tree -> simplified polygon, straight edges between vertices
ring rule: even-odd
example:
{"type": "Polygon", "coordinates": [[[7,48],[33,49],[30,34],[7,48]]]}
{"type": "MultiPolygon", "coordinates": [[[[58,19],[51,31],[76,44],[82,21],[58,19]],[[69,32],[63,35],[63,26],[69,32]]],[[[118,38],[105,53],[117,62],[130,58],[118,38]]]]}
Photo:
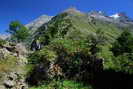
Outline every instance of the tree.
{"type": "Polygon", "coordinates": [[[99,47],[100,45],[104,45],[106,43],[107,39],[105,36],[105,35],[103,31],[100,30],[102,29],[98,29],[95,34],[92,34],[88,36],[89,45],[91,54],[94,55],[96,55],[97,51],[98,53],[100,49],[99,47]]]}
{"type": "Polygon", "coordinates": [[[133,53],[133,37],[132,33],[128,30],[126,30],[117,38],[116,42],[114,42],[112,47],[111,50],[113,52],[114,56],[124,55],[122,54],[127,53],[133,53]]]}
{"type": "Polygon", "coordinates": [[[23,25],[18,21],[12,21],[9,26],[9,30],[8,31],[11,35],[12,36],[11,40],[13,40],[17,42],[22,42],[26,40],[29,35],[29,30],[23,25]]]}

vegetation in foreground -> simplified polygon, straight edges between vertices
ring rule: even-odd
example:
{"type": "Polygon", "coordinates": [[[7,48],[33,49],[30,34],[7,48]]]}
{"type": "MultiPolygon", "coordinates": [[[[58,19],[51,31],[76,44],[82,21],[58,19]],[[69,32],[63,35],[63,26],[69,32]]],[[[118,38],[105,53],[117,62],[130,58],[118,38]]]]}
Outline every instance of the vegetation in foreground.
{"type": "Polygon", "coordinates": [[[48,83],[50,84],[45,84],[38,87],[29,88],[32,89],[56,89],[54,88],[61,89],[93,89],[91,88],[93,87],[84,85],[81,83],[75,82],[71,80],[66,80],[62,81],[61,82],[59,81],[55,81],[48,83]]]}

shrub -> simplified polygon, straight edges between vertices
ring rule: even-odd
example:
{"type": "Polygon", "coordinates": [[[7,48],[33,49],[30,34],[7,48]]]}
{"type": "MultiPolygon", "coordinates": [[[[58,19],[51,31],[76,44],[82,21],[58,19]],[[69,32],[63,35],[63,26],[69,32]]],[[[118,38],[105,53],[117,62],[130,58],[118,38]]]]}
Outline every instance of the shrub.
{"type": "Polygon", "coordinates": [[[55,52],[46,48],[44,48],[35,52],[30,55],[30,59],[29,62],[33,63],[37,64],[35,63],[45,62],[45,60],[50,61],[50,62],[55,60],[57,56],[55,52]]]}
{"type": "Polygon", "coordinates": [[[133,54],[131,53],[125,53],[125,54],[117,56],[114,60],[113,59],[115,66],[116,64],[116,69],[115,70],[121,71],[127,73],[133,73],[133,54]]]}
{"type": "Polygon", "coordinates": [[[112,53],[113,51],[114,56],[118,56],[123,54],[126,53],[133,53],[133,44],[132,46],[133,42],[133,37],[132,33],[128,30],[125,30],[117,39],[115,43],[113,43],[113,47],[111,49],[112,53]]]}
{"type": "Polygon", "coordinates": [[[6,44],[6,41],[2,39],[0,39],[0,46],[4,46],[2,45],[6,44]]]}
{"type": "Polygon", "coordinates": [[[16,69],[17,58],[13,56],[9,55],[6,57],[6,59],[0,61],[0,70],[1,74],[3,72],[9,72],[13,70],[15,67],[16,69]]]}

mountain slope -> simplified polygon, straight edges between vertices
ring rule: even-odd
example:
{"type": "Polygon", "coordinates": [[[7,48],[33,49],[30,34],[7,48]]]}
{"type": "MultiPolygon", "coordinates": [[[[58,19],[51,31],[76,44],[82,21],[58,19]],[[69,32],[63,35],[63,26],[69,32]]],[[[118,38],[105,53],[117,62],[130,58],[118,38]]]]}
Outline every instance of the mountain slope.
{"type": "MultiPolygon", "coordinates": [[[[47,24],[43,24],[34,34],[34,37],[31,45],[31,49],[34,50],[42,49],[43,47],[48,46],[52,44],[55,44],[59,42],[66,42],[63,40],[67,40],[71,42],[71,41],[79,43],[79,48],[81,44],[80,43],[84,42],[89,39],[90,39],[90,36],[95,35],[97,35],[97,31],[101,31],[103,36],[106,37],[107,41],[106,40],[106,45],[100,47],[102,48],[102,49],[100,53],[98,53],[102,58],[106,59],[105,61],[104,68],[107,68],[112,67],[113,63],[112,65],[111,55],[113,55],[110,50],[110,48],[112,45],[112,44],[117,38],[125,29],[130,29],[132,32],[132,27],[131,29],[128,27],[118,27],[120,26],[114,23],[111,23],[102,19],[98,19],[100,18],[97,16],[96,15],[101,15],[104,16],[103,14],[100,14],[94,13],[90,14],[83,13],[73,8],[71,8],[59,14],[51,19],[47,24]],[[95,16],[94,18],[94,14],[95,14],[96,18],[95,16]]],[[[74,47],[74,44],[67,44],[71,47],[74,47]]],[[[85,48],[86,48],[85,44],[84,47],[85,48]]],[[[78,44],[77,47],[78,49],[78,44]]],[[[76,45],[75,48],[76,50],[76,45]]],[[[64,45],[65,43],[62,45],[64,45]]]]}
{"type": "Polygon", "coordinates": [[[41,26],[49,21],[52,17],[52,16],[43,15],[39,17],[33,21],[32,21],[29,23],[25,25],[25,26],[31,30],[36,30],[41,26]]]}
{"type": "MultiPolygon", "coordinates": [[[[113,18],[112,18],[101,13],[97,13],[87,14],[77,10],[73,8],[69,8],[71,9],[66,10],[52,18],[50,21],[43,25],[33,33],[33,40],[31,46],[31,50],[32,48],[33,52],[30,56],[29,61],[29,63],[33,63],[34,67],[34,68],[30,74],[27,79],[27,82],[32,85],[37,85],[44,82],[45,81],[49,80],[49,78],[53,80],[57,78],[58,77],[59,78],[81,81],[86,82],[91,84],[92,82],[92,86],[96,87],[98,87],[93,89],[116,89],[115,83],[117,83],[115,80],[122,83],[121,79],[124,80],[128,80],[128,78],[124,79],[122,77],[126,75],[124,73],[129,74],[125,76],[129,76],[132,79],[129,73],[133,74],[133,70],[129,67],[133,64],[128,62],[132,60],[133,59],[129,56],[131,59],[127,59],[125,55],[118,57],[114,56],[113,52],[111,50],[112,47],[114,42],[116,42],[116,39],[120,36],[123,31],[128,30],[132,31],[132,25],[131,28],[128,26],[120,26],[121,22],[115,23],[113,18]],[[121,57],[125,58],[121,61],[121,57]],[[114,78],[110,78],[111,75],[114,78]],[[53,71],[57,69],[59,70],[55,71],[53,71]],[[107,82],[108,80],[109,78],[109,82],[107,82]],[[108,77],[105,79],[103,78],[108,77]]],[[[118,84],[117,89],[123,89],[118,84]]],[[[121,85],[124,87],[128,85],[125,81],[123,82],[127,85],[121,85]]],[[[132,89],[132,85],[130,84],[130,88],[128,89],[132,89]]],[[[51,84],[55,83],[52,81],[50,81],[51,84]]],[[[61,85],[60,85],[55,88],[61,87],[61,85]]]]}
{"type": "Polygon", "coordinates": [[[113,15],[109,16],[105,15],[103,12],[99,11],[100,12],[96,11],[91,11],[93,12],[88,13],[88,16],[94,17],[95,19],[106,22],[111,23],[119,27],[133,27],[133,20],[129,18],[129,17],[122,13],[117,13],[113,15]]]}
{"type": "MultiPolygon", "coordinates": [[[[94,19],[90,17],[86,14],[85,13],[81,13],[81,12],[74,9],[70,9],[52,18],[48,23],[41,26],[40,29],[39,29],[34,33],[35,37],[34,39],[40,39],[41,42],[41,39],[45,39],[45,37],[48,37],[47,41],[49,38],[50,40],[53,39],[60,37],[73,39],[78,40],[84,39],[90,34],[94,34],[97,30],[101,30],[105,32],[106,36],[108,37],[110,41],[113,41],[122,31],[122,29],[118,28],[118,27],[111,23],[108,23],[104,21],[98,20],[100,19],[95,19],[94,17],[94,19]]],[[[42,44],[44,42],[45,45],[45,42],[46,41],[42,40],[42,44]]]]}

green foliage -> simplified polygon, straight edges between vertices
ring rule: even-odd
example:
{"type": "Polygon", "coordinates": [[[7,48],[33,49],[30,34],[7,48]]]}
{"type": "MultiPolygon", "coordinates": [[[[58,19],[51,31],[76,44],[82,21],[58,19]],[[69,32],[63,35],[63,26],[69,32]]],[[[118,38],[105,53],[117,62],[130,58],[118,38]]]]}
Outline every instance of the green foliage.
{"type": "Polygon", "coordinates": [[[133,53],[133,44],[132,46],[133,42],[133,37],[132,33],[128,30],[125,30],[117,39],[115,43],[114,43],[112,48],[111,49],[111,50],[115,56],[117,56],[121,55],[125,53],[133,53]]]}
{"type": "Polygon", "coordinates": [[[133,50],[133,44],[132,46],[133,42],[133,37],[132,33],[128,30],[125,30],[116,40],[113,44],[111,50],[113,52],[114,56],[112,57],[112,61],[114,65],[114,68],[113,69],[117,71],[120,71],[128,73],[133,73],[133,69],[132,71],[133,65],[132,67],[133,63],[133,59],[132,61],[133,57],[133,54],[132,56],[133,50]]]}
{"type": "MultiPolygon", "coordinates": [[[[86,85],[84,85],[82,83],[79,83],[74,81],[70,81],[70,80],[64,80],[64,81],[62,81],[62,84],[60,84],[58,83],[58,86],[59,88],[56,89],[92,89],[92,87],[91,86],[86,86],[86,85]],[[62,85],[63,84],[63,85],[62,85]]],[[[52,82],[48,84],[44,84],[45,85],[39,86],[39,87],[34,87],[29,89],[53,89],[56,88],[55,86],[55,83],[54,82],[52,82]]]]}
{"type": "MultiPolygon", "coordinates": [[[[38,64],[40,63],[41,64],[46,62],[46,60],[50,62],[53,61],[61,67],[65,76],[63,77],[66,79],[79,80],[88,81],[90,78],[93,79],[95,73],[103,71],[104,69],[108,70],[109,69],[117,70],[131,73],[132,69],[132,56],[131,54],[125,55],[125,53],[132,53],[133,48],[132,43],[133,39],[132,35],[128,32],[124,31],[121,35],[122,30],[114,25],[114,24],[102,22],[103,21],[97,21],[96,19],[96,24],[90,23],[89,24],[87,18],[89,18],[84,15],[75,15],[67,13],[63,13],[55,17],[45,25],[36,31],[35,36],[35,41],[39,41],[39,43],[45,47],[38,51],[36,51],[32,54],[31,55],[30,61],[38,64]]],[[[38,87],[32,89],[50,89],[55,88],[49,84],[47,85],[38,87]]],[[[79,88],[75,87],[75,88],[71,87],[70,89],[85,89],[83,88],[79,88]]],[[[38,82],[42,82],[42,79],[41,81],[38,82]]],[[[65,87],[68,89],[70,88],[65,87]]],[[[58,85],[57,82],[56,85],[58,85]]],[[[57,89],[59,89],[58,86],[57,89]]],[[[66,88],[61,88],[64,89],[66,88]]]]}
{"type": "Polygon", "coordinates": [[[22,42],[26,40],[30,34],[29,35],[29,30],[23,25],[18,21],[12,21],[9,26],[9,28],[8,32],[11,33],[12,37],[12,40],[19,42],[22,42]]]}
{"type": "MultiPolygon", "coordinates": [[[[89,68],[88,62],[91,60],[89,53],[89,48],[87,48],[88,46],[85,40],[78,40],[78,41],[70,39],[64,38],[65,39],[61,38],[58,38],[50,42],[50,44],[46,46],[42,49],[34,52],[31,56],[29,61],[32,63],[38,64],[40,63],[45,65],[48,60],[48,63],[46,64],[50,64],[49,63],[54,61],[55,64],[59,64],[59,65],[62,69],[63,70],[63,74],[67,76],[65,76],[63,77],[68,78],[83,80],[82,79],[82,77],[86,77],[90,75],[87,74],[88,72],[86,68],[89,68]],[[80,74],[78,75],[81,75],[77,77],[76,75],[80,74]]],[[[85,79],[87,80],[85,81],[87,81],[88,78],[91,78],[89,77],[85,79]]]]}
{"type": "Polygon", "coordinates": [[[9,24],[9,28],[8,32],[12,34],[15,34],[17,30],[21,27],[21,25],[19,21],[13,21],[9,24]]]}
{"type": "Polygon", "coordinates": [[[29,61],[29,62],[33,63],[37,63],[44,62],[47,60],[50,61],[54,61],[55,60],[57,56],[55,52],[50,50],[46,48],[44,48],[31,54],[29,61]]]}
{"type": "Polygon", "coordinates": [[[17,58],[11,55],[8,55],[7,54],[6,59],[0,61],[0,73],[5,72],[9,72],[16,68],[17,58]]]}
{"type": "Polygon", "coordinates": [[[77,52],[82,50],[86,51],[84,50],[88,50],[86,41],[84,40],[74,40],[66,38],[60,38],[56,39],[52,41],[51,40],[50,46],[54,47],[53,48],[58,50],[59,49],[61,48],[59,47],[63,47],[68,53],[77,52]]]}
{"type": "Polygon", "coordinates": [[[130,73],[132,74],[133,72],[133,54],[131,53],[125,53],[122,55],[120,55],[115,58],[114,57],[114,61],[113,59],[114,63],[116,66],[115,65],[116,69],[114,70],[118,71],[121,71],[127,73],[131,74],[130,73]]]}
{"type": "Polygon", "coordinates": [[[2,39],[0,39],[0,46],[4,46],[2,45],[6,44],[6,41],[2,39]]]}
{"type": "Polygon", "coordinates": [[[112,51],[110,51],[110,46],[112,45],[107,44],[100,47],[101,50],[97,53],[97,57],[100,58],[104,58],[104,65],[103,63],[104,69],[106,69],[114,68],[114,66],[115,66],[113,62],[114,61],[112,61],[114,57],[112,51]]]}
{"type": "Polygon", "coordinates": [[[102,29],[98,29],[96,32],[96,33],[89,35],[87,40],[89,44],[91,54],[93,55],[97,55],[95,54],[98,53],[100,49],[100,47],[98,46],[105,45],[106,41],[107,41],[107,37],[105,37],[105,35],[103,31],[100,30],[102,29]]]}

